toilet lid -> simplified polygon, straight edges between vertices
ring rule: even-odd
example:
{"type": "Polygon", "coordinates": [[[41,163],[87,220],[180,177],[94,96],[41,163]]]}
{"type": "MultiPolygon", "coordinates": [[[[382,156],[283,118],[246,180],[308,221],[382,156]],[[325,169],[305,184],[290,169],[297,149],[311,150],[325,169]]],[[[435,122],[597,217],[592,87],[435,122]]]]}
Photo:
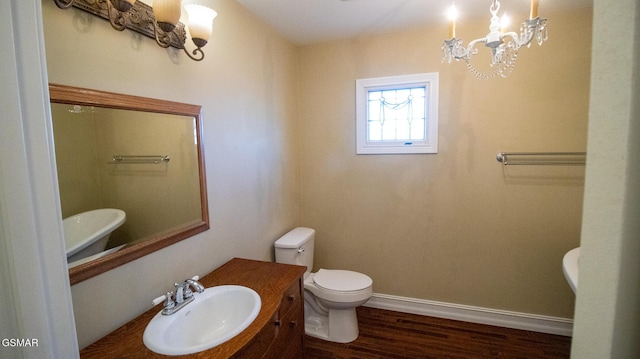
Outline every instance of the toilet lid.
{"type": "Polygon", "coordinates": [[[314,282],[319,286],[329,290],[340,291],[356,291],[368,288],[372,285],[372,279],[364,274],[356,272],[344,270],[329,270],[321,269],[314,275],[314,282]]]}

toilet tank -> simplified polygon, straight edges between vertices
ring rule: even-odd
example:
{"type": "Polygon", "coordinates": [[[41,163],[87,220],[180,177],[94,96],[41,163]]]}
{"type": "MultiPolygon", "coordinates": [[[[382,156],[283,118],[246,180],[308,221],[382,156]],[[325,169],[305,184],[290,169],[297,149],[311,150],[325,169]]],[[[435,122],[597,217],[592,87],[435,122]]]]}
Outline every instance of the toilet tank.
{"type": "Polygon", "coordinates": [[[313,268],[314,241],[315,231],[314,229],[303,227],[299,227],[290,231],[278,239],[275,243],[275,252],[276,262],[279,263],[307,266],[307,272],[311,272],[313,268]]]}

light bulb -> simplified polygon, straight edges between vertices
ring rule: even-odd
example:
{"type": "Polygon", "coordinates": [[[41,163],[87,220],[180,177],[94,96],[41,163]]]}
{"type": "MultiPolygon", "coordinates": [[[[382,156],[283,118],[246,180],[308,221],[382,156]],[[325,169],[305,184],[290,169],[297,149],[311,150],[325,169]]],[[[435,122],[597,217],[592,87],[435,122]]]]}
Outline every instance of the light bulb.
{"type": "Polygon", "coordinates": [[[454,4],[452,4],[447,13],[450,21],[449,30],[449,37],[453,39],[456,35],[456,19],[458,15],[458,12],[454,4]]]}
{"type": "Polygon", "coordinates": [[[204,46],[208,40],[212,32],[212,23],[217,14],[215,11],[205,6],[197,4],[185,4],[184,7],[188,17],[188,26],[192,39],[197,46],[200,47],[204,46]]]}
{"type": "Polygon", "coordinates": [[[456,20],[458,16],[458,12],[456,6],[455,8],[455,4],[452,4],[450,8],[448,9],[447,14],[448,19],[454,21],[456,20]]]}
{"type": "Polygon", "coordinates": [[[510,22],[510,20],[509,16],[505,13],[506,14],[503,14],[500,20],[500,31],[503,33],[505,33],[508,26],[510,22]]]}
{"type": "Polygon", "coordinates": [[[153,0],[153,9],[154,15],[159,26],[165,31],[172,31],[175,26],[178,22],[180,18],[181,14],[181,0],[153,0]]]}

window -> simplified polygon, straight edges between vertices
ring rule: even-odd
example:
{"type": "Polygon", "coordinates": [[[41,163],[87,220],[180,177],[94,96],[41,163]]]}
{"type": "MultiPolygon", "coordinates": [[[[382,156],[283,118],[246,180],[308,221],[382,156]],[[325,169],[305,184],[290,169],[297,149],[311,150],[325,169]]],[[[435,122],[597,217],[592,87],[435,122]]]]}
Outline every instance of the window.
{"type": "Polygon", "coordinates": [[[419,74],[365,79],[356,80],[356,112],[357,154],[392,154],[415,153],[437,153],[438,106],[438,73],[419,74]]]}

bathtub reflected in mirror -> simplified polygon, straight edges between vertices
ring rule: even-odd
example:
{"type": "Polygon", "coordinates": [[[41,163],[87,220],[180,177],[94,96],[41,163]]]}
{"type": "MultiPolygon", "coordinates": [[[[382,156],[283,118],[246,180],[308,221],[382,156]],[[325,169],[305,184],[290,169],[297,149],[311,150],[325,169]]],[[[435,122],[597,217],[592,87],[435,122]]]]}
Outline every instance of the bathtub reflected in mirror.
{"type": "Polygon", "coordinates": [[[126,221],[126,215],[124,211],[118,209],[108,208],[101,208],[80,213],[63,219],[63,225],[67,259],[70,266],[75,266],[81,260],[105,252],[112,232],[121,226],[126,221]]]}

